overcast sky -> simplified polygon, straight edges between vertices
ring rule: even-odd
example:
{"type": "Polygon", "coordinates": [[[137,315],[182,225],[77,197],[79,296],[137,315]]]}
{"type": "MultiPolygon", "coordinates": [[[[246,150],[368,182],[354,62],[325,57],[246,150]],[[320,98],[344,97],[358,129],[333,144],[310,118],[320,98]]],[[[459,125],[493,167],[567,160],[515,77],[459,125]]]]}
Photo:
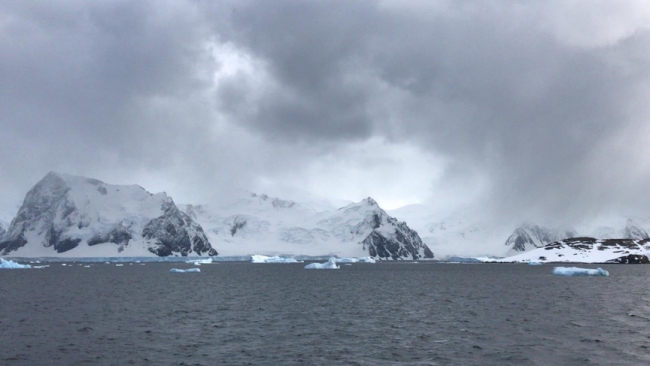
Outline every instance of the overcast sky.
{"type": "Polygon", "coordinates": [[[506,220],[549,219],[570,223],[600,212],[617,211],[650,216],[650,8],[645,0],[568,0],[546,1],[479,0],[373,1],[101,1],[39,1],[7,0],[0,2],[0,207],[5,217],[14,215],[27,190],[50,170],[100,179],[108,183],[141,185],[152,192],[165,191],[178,202],[203,203],[226,196],[239,187],[259,192],[293,186],[320,196],[356,200],[372,195],[385,208],[422,202],[441,212],[471,205],[478,211],[506,220]]]}

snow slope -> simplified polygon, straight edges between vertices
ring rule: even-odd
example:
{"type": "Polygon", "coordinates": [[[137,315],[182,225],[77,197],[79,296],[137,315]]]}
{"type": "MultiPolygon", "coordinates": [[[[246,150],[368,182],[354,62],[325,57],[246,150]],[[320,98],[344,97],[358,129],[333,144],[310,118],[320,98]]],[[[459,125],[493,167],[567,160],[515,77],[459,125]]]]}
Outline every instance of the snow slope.
{"type": "Polygon", "coordinates": [[[23,204],[0,243],[0,254],[23,257],[52,256],[85,257],[195,255],[216,255],[201,227],[178,209],[171,198],[164,193],[151,194],[138,185],[112,185],[93,179],[50,172],[28,192],[23,204]]]}
{"type": "Polygon", "coordinates": [[[181,209],[203,226],[211,242],[218,246],[223,255],[248,255],[252,254],[275,255],[310,255],[317,256],[328,255],[344,257],[363,257],[368,256],[385,259],[407,259],[432,258],[433,254],[420,239],[417,233],[409,228],[406,224],[390,217],[371,197],[338,209],[324,207],[322,203],[303,202],[299,203],[252,193],[247,193],[230,204],[215,207],[202,205],[180,205],[181,209]]]}
{"type": "Polygon", "coordinates": [[[399,219],[408,222],[410,226],[419,233],[422,239],[436,254],[438,258],[448,258],[454,256],[503,256],[505,252],[503,244],[512,232],[512,225],[495,222],[489,222],[479,217],[470,209],[465,209],[450,213],[440,213],[425,205],[411,205],[389,211],[389,213],[399,219]]]}

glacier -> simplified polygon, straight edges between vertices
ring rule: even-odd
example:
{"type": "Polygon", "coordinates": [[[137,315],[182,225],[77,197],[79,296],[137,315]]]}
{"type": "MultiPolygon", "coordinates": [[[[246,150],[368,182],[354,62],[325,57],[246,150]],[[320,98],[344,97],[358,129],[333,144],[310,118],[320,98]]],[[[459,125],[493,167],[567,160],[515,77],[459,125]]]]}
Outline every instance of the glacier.
{"type": "Polygon", "coordinates": [[[552,274],[559,276],[609,276],[609,272],[600,268],[594,269],[590,269],[574,267],[555,267],[552,274]]]}
{"type": "Polygon", "coordinates": [[[306,202],[300,203],[247,192],[240,197],[232,197],[233,202],[216,206],[200,205],[179,205],[179,208],[203,227],[210,241],[219,244],[221,253],[227,255],[248,255],[261,252],[267,256],[331,256],[356,258],[369,256],[375,259],[389,260],[432,259],[434,255],[427,245],[423,243],[417,232],[409,228],[407,224],[390,216],[370,197],[340,208],[332,207],[306,202]]]}
{"type": "Polygon", "coordinates": [[[332,257],[326,262],[324,263],[313,263],[309,264],[304,267],[306,269],[339,269],[340,267],[336,265],[336,258],[332,257]]]}

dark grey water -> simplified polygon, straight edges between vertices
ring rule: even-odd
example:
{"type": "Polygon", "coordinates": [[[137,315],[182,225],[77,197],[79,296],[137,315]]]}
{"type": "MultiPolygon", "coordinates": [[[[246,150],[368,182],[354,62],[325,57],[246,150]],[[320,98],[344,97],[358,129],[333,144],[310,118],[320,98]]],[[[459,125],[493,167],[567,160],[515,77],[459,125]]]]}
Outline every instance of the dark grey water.
{"type": "Polygon", "coordinates": [[[246,365],[631,365],[650,364],[650,265],[609,265],[610,277],[553,277],[551,265],[535,266],[504,264],[461,265],[424,263],[416,264],[399,263],[356,264],[332,271],[304,270],[304,264],[269,264],[223,263],[200,266],[202,273],[168,273],[171,267],[191,267],[185,264],[151,263],[143,266],[95,264],[90,268],[53,266],[46,269],[0,270],[0,365],[246,365]]]}

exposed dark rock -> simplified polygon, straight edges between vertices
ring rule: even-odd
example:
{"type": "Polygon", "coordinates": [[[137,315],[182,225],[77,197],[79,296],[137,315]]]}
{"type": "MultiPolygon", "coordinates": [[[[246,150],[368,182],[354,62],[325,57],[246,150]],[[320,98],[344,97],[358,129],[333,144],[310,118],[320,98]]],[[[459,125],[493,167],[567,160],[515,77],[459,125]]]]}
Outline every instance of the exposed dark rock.
{"type": "Polygon", "coordinates": [[[238,216],[237,215],[234,220],[230,230],[231,236],[235,235],[239,229],[241,229],[245,226],[247,222],[245,218],[238,216]]]}
{"type": "Polygon", "coordinates": [[[122,246],[126,246],[132,238],[132,236],[128,228],[124,227],[121,222],[110,231],[106,233],[98,233],[86,242],[90,246],[106,243],[114,243],[122,246]]]}
{"type": "Polygon", "coordinates": [[[401,222],[387,214],[377,204],[372,198],[366,198],[365,203],[375,207],[368,215],[363,222],[357,226],[356,232],[360,233],[368,228],[372,230],[362,241],[363,248],[368,250],[369,256],[383,259],[411,259],[415,260],[423,258],[434,258],[434,254],[421,239],[416,231],[410,229],[405,222],[401,222]],[[392,230],[386,230],[386,227],[394,229],[392,230]]]}
{"type": "Polygon", "coordinates": [[[175,253],[186,256],[193,251],[198,254],[206,253],[211,256],[218,255],[217,251],[212,248],[200,225],[194,222],[189,216],[178,209],[170,198],[163,206],[164,214],[157,218],[151,220],[145,227],[142,234],[144,238],[157,240],[156,246],[149,249],[152,253],[161,256],[168,256],[175,253]]]}
{"type": "Polygon", "coordinates": [[[22,234],[16,237],[10,238],[1,242],[0,243],[0,255],[5,255],[20,248],[27,243],[27,241],[22,234]]]}
{"type": "Polygon", "coordinates": [[[650,262],[649,258],[645,255],[635,254],[631,254],[626,256],[622,256],[618,258],[606,261],[606,263],[621,264],[649,264],[650,262]]]}

